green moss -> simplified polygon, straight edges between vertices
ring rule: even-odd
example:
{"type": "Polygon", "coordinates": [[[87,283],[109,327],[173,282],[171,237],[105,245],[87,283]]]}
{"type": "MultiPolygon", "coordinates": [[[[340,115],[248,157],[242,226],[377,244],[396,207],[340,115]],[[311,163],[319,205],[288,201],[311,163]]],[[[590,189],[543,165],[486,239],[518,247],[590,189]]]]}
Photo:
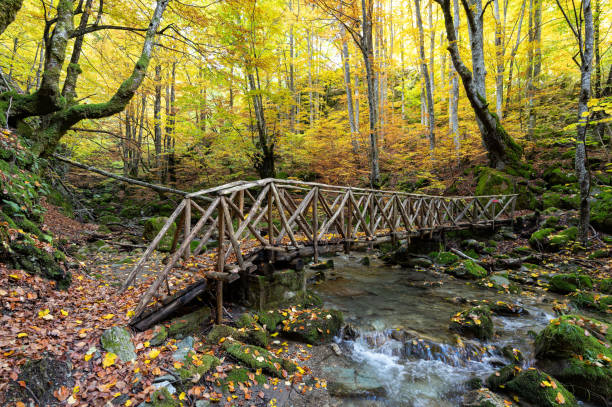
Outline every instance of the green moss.
{"type": "Polygon", "coordinates": [[[343,315],[340,311],[319,309],[305,309],[292,314],[286,319],[282,321],[283,326],[282,331],[283,336],[291,339],[310,344],[320,344],[329,343],[339,332],[343,324],[343,315]]]}
{"type": "Polygon", "coordinates": [[[545,229],[541,229],[534,232],[529,239],[529,242],[532,247],[534,247],[538,248],[542,246],[546,243],[548,236],[549,236],[556,231],[552,228],[543,228],[545,229]]]}
{"type": "Polygon", "coordinates": [[[468,279],[474,280],[483,278],[487,276],[487,273],[485,269],[471,260],[462,260],[458,265],[448,268],[447,271],[453,275],[459,278],[468,279]]]}
{"type": "Polygon", "coordinates": [[[256,318],[259,323],[266,329],[270,332],[275,332],[278,330],[278,326],[282,321],[286,317],[282,315],[282,311],[276,310],[272,310],[270,311],[263,311],[256,314],[256,318]]]}
{"type": "Polygon", "coordinates": [[[590,213],[590,219],[593,226],[602,231],[608,233],[612,233],[612,188],[608,187],[603,187],[601,192],[594,195],[595,201],[591,204],[590,213]]]}
{"type": "Polygon", "coordinates": [[[246,345],[229,338],[223,342],[223,347],[226,352],[246,366],[252,369],[261,369],[270,374],[281,378],[285,378],[289,374],[293,373],[297,369],[295,364],[291,361],[277,357],[269,351],[260,347],[252,345],[246,345]]]}
{"type": "Polygon", "coordinates": [[[456,314],[451,318],[450,329],[459,333],[464,336],[478,338],[476,339],[487,340],[493,337],[493,323],[491,317],[491,311],[489,307],[482,305],[473,307],[456,314]]]}
{"type": "Polygon", "coordinates": [[[172,320],[167,328],[168,333],[168,337],[180,339],[184,337],[200,331],[202,328],[203,324],[209,320],[211,313],[209,307],[204,307],[196,311],[181,317],[176,318],[172,320]]]}
{"type": "Polygon", "coordinates": [[[561,200],[561,196],[559,193],[555,192],[546,192],[541,196],[542,205],[544,209],[549,208],[558,208],[560,205],[561,200]]]}
{"type": "Polygon", "coordinates": [[[185,358],[184,365],[176,370],[182,380],[189,380],[195,377],[202,377],[212,369],[220,365],[220,361],[216,356],[205,354],[204,355],[196,354],[192,351],[190,351],[185,358]]]}
{"type": "Polygon", "coordinates": [[[569,274],[558,274],[554,276],[550,280],[550,291],[555,292],[562,294],[566,294],[577,291],[581,289],[589,289],[593,287],[592,281],[589,276],[573,273],[569,274]]]}
{"type": "Polygon", "coordinates": [[[598,281],[598,288],[600,292],[608,294],[612,294],[612,278],[605,278],[607,279],[602,279],[598,281]]]}
{"type": "Polygon", "coordinates": [[[576,399],[564,386],[549,375],[535,369],[529,369],[522,372],[506,383],[507,390],[517,394],[520,399],[533,403],[535,405],[545,407],[571,407],[578,406],[576,399]],[[560,393],[564,401],[562,404],[557,400],[560,393]],[[545,381],[555,385],[547,386],[541,386],[545,381]]]}
{"type": "Polygon", "coordinates": [[[588,257],[590,259],[599,259],[603,258],[610,257],[610,253],[608,250],[604,249],[598,249],[591,253],[588,257]]]}
{"type": "Polygon", "coordinates": [[[214,344],[219,343],[222,338],[232,338],[238,341],[253,344],[264,347],[268,346],[268,337],[266,332],[257,322],[247,327],[237,329],[226,325],[215,325],[206,338],[209,343],[214,344]]]}
{"type": "Polygon", "coordinates": [[[154,392],[151,396],[151,403],[153,407],[178,407],[182,405],[178,400],[174,399],[170,393],[165,387],[154,392]]]}
{"type": "MultiPolygon", "coordinates": [[[[250,375],[253,373],[249,370],[241,367],[236,367],[227,373],[227,377],[222,381],[222,388],[226,391],[229,389],[230,385],[233,386],[239,383],[251,383],[250,375]]],[[[266,384],[267,380],[266,376],[259,374],[253,374],[254,380],[257,384],[261,385],[266,384]]]]}
{"type": "Polygon", "coordinates": [[[458,256],[450,252],[442,251],[438,252],[433,252],[429,255],[436,264],[443,265],[451,265],[455,263],[459,260],[458,256]]]}
{"type": "Polygon", "coordinates": [[[560,185],[569,184],[577,182],[576,176],[573,173],[564,171],[558,167],[550,167],[543,173],[542,177],[546,180],[549,185],[560,185]]]}
{"type": "Polygon", "coordinates": [[[553,228],[558,225],[559,221],[559,217],[555,216],[551,216],[546,218],[542,225],[545,228],[553,228]]]}
{"type": "Polygon", "coordinates": [[[609,330],[609,325],[597,320],[575,315],[568,315],[552,321],[536,338],[536,357],[543,370],[547,371],[553,375],[585,400],[606,404],[612,399],[612,366],[610,362],[612,355],[611,344],[612,334],[609,330]]]}

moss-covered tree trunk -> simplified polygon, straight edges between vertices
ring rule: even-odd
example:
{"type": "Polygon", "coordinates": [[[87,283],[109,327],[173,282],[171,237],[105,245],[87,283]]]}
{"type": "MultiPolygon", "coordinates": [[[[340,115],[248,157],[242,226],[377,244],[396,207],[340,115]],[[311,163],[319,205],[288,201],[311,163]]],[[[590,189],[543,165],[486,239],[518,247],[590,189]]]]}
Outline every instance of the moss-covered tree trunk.
{"type": "MultiPolygon", "coordinates": [[[[496,115],[490,111],[481,89],[479,91],[479,85],[475,80],[471,72],[463,62],[460,56],[455,32],[450,0],[436,0],[443,10],[444,20],[449,45],[448,49],[454,66],[461,79],[468,98],[477,118],[484,145],[487,151],[491,167],[502,170],[508,167],[520,167],[520,162],[523,152],[521,148],[504,129],[496,115]]],[[[478,23],[471,7],[466,0],[461,0],[467,17],[470,27],[479,27],[482,31],[482,25],[478,23]]]]}
{"type": "Polygon", "coordinates": [[[2,34],[5,30],[14,20],[16,16],[22,5],[23,0],[2,0],[0,3],[0,34],[2,34]]]}

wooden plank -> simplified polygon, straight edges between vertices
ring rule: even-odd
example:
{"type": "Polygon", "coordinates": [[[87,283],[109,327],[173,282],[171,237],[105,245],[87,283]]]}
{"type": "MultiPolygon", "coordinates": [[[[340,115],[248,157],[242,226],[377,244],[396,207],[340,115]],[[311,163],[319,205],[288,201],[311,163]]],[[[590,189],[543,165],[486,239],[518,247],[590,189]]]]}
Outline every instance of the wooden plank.
{"type": "Polygon", "coordinates": [[[339,231],[343,238],[346,238],[342,225],[337,219],[347,201],[349,196],[347,192],[344,197],[338,206],[336,212],[332,214],[328,206],[326,209],[327,204],[323,199],[321,202],[328,213],[328,215],[330,218],[321,228],[321,230],[318,236],[318,239],[321,239],[327,231],[333,222],[338,227],[339,231]]]}
{"type": "Polygon", "coordinates": [[[277,209],[279,213],[282,225],[287,231],[287,233],[292,243],[295,247],[299,247],[299,246],[291,229],[287,222],[287,220],[285,215],[283,206],[276,187],[273,182],[271,185],[271,189],[273,193],[275,200],[277,204],[277,209]]]}
{"type": "MultiPolygon", "coordinates": [[[[245,270],[244,263],[239,242],[235,239],[233,228],[231,216],[226,202],[226,198],[222,197],[220,204],[224,213],[226,225],[225,230],[230,240],[230,242],[234,250],[238,264],[241,270],[245,270]]],[[[224,256],[225,259],[225,253],[224,256]]]]}
{"type": "MultiPolygon", "coordinates": [[[[295,221],[299,218],[298,217],[302,216],[303,211],[307,208],[314,193],[314,188],[306,195],[298,207],[294,209],[294,213],[288,220],[288,224],[291,228],[292,223],[297,223],[302,230],[306,237],[310,240],[310,236],[313,232],[299,223],[295,221]]],[[[281,232],[277,238],[277,242],[280,242],[286,233],[285,227],[281,231],[281,232]]]]}
{"type": "MultiPolygon", "coordinates": [[[[191,227],[191,199],[186,197],[186,203],[184,211],[184,234],[185,238],[190,235],[191,227]]],[[[184,254],[184,258],[187,259],[191,256],[191,248],[189,244],[185,250],[184,254]]]]}
{"type": "Polygon", "coordinates": [[[317,236],[318,230],[318,210],[319,190],[318,186],[313,188],[314,196],[312,202],[313,231],[312,234],[313,245],[314,257],[314,261],[316,264],[319,260],[318,241],[318,234],[317,236]]]}

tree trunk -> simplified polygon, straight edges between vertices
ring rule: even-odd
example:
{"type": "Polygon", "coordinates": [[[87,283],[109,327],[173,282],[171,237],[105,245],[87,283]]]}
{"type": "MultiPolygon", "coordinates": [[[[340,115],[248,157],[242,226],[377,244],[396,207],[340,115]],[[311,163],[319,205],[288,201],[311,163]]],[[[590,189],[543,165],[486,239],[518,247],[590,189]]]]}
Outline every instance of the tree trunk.
{"type": "Polygon", "coordinates": [[[347,100],[347,105],[351,142],[353,149],[353,153],[357,155],[359,147],[357,135],[358,133],[358,129],[356,125],[354,113],[352,87],[350,71],[350,62],[348,44],[345,38],[346,33],[343,25],[341,26],[342,46],[342,54],[344,74],[344,78],[347,100]]]}
{"type": "Polygon", "coordinates": [[[510,59],[509,71],[509,75],[507,84],[506,95],[505,110],[508,111],[510,101],[512,84],[513,74],[513,70],[516,54],[521,41],[521,32],[524,15],[526,4],[526,0],[523,0],[519,17],[515,44],[511,52],[510,59]]]}
{"type": "Polygon", "coordinates": [[[372,188],[380,188],[379,150],[378,143],[378,131],[377,126],[378,122],[377,99],[375,76],[373,65],[373,35],[372,31],[373,27],[373,0],[361,0],[362,6],[362,39],[360,48],[363,55],[366,72],[369,114],[370,146],[370,184],[372,188]]]}
{"type": "Polygon", "coordinates": [[[430,146],[430,150],[434,151],[435,145],[435,133],[434,131],[435,125],[433,103],[432,85],[430,77],[428,73],[428,68],[425,57],[423,24],[422,23],[420,7],[420,0],[415,0],[415,8],[416,20],[419,31],[419,52],[421,63],[421,67],[422,75],[425,85],[427,105],[428,115],[428,135],[430,146]]]}
{"type": "Polygon", "coordinates": [[[5,30],[14,20],[18,12],[22,6],[23,0],[4,0],[0,2],[0,34],[2,34],[5,30]]]}
{"type": "Polygon", "coordinates": [[[247,68],[247,78],[252,96],[251,96],[255,113],[257,134],[258,138],[256,145],[258,152],[254,157],[254,166],[261,178],[273,178],[275,175],[274,140],[270,140],[268,133],[264,111],[258,72],[257,68],[255,68],[255,76],[251,68],[247,68]]]}
{"type": "Polygon", "coordinates": [[[578,107],[578,121],[576,147],[575,164],[576,173],[580,190],[579,239],[586,247],[590,217],[589,201],[590,187],[590,176],[587,166],[586,135],[588,122],[589,110],[588,103],[590,99],[592,66],[594,42],[593,17],[591,5],[591,0],[583,0],[582,5],[584,16],[584,32],[583,47],[581,54],[581,72],[580,91],[578,107]]]}
{"type": "Polygon", "coordinates": [[[154,135],[155,157],[155,169],[157,176],[160,181],[163,181],[161,168],[162,164],[162,141],[161,118],[161,66],[157,65],[155,68],[155,90],[154,113],[154,135]]]}
{"type": "Polygon", "coordinates": [[[505,48],[504,27],[502,26],[502,22],[500,14],[499,0],[494,0],[495,34],[496,71],[496,114],[501,122],[503,118],[503,97],[504,67],[505,63],[504,58],[505,48]]]}
{"type": "MultiPolygon", "coordinates": [[[[489,162],[492,167],[502,170],[506,167],[520,167],[520,161],[522,154],[522,148],[508,135],[496,116],[489,111],[486,99],[481,95],[482,83],[477,83],[476,78],[464,64],[459,53],[451,9],[450,0],[435,0],[441,5],[444,15],[444,19],[451,59],[456,70],[461,78],[467,96],[479,122],[483,143],[488,153],[489,162]]],[[[472,9],[466,0],[461,0],[471,27],[477,27],[472,9]]],[[[479,34],[482,39],[482,24],[479,29],[473,31],[472,40],[479,34]]]]}
{"type": "Polygon", "coordinates": [[[534,108],[534,99],[539,85],[538,83],[541,66],[541,29],[542,7],[542,0],[532,0],[533,9],[530,21],[532,21],[532,28],[530,36],[530,47],[532,51],[533,59],[531,60],[531,68],[529,71],[529,81],[527,85],[528,99],[527,106],[528,104],[528,126],[527,135],[528,139],[533,139],[534,135],[536,120],[536,116],[534,108]]]}
{"type": "MultiPolygon", "coordinates": [[[[457,71],[454,68],[452,62],[449,67],[450,82],[451,82],[449,102],[449,128],[452,135],[455,148],[457,155],[459,155],[460,145],[459,133],[458,116],[459,89],[459,80],[457,71]]],[[[460,15],[459,10],[459,0],[453,0],[454,24],[454,28],[455,38],[459,38],[460,15]]]]}
{"type": "Polygon", "coordinates": [[[314,124],[314,109],[313,90],[312,55],[313,54],[312,47],[312,42],[311,35],[309,30],[307,30],[307,36],[306,41],[307,39],[308,61],[308,87],[309,109],[309,126],[311,129],[314,124]]]}

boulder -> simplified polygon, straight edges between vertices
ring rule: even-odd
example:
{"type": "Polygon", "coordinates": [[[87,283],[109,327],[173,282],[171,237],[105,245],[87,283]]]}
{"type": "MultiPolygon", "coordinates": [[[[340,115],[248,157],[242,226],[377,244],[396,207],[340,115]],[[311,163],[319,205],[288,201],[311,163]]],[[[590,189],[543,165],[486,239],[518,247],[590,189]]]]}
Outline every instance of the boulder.
{"type": "Polygon", "coordinates": [[[124,362],[135,360],[136,358],[135,348],[132,342],[130,332],[125,328],[116,326],[105,330],[101,336],[101,342],[102,348],[108,352],[111,352],[115,354],[124,362]]]}
{"type": "Polygon", "coordinates": [[[517,200],[517,209],[535,209],[538,204],[535,195],[525,179],[513,176],[508,174],[491,168],[483,167],[480,171],[477,178],[477,185],[475,191],[475,195],[504,195],[517,193],[519,196],[517,200]]]}
{"type": "Polygon", "coordinates": [[[257,323],[254,322],[246,327],[238,328],[238,329],[225,325],[215,325],[211,331],[208,334],[206,338],[207,342],[214,344],[219,343],[221,339],[230,337],[238,341],[256,345],[264,347],[268,347],[268,337],[266,331],[257,323]]]}
{"type": "Polygon", "coordinates": [[[568,294],[579,290],[592,288],[593,286],[590,276],[573,273],[568,274],[559,274],[555,275],[551,278],[549,282],[550,286],[549,290],[553,292],[564,294],[568,294]]]}
{"type": "Polygon", "coordinates": [[[466,279],[474,280],[483,278],[487,276],[487,271],[481,266],[477,264],[472,260],[462,260],[459,264],[450,267],[447,272],[459,278],[466,279]]]}
{"type": "Polygon", "coordinates": [[[489,307],[481,305],[460,312],[451,317],[450,329],[457,332],[463,336],[476,338],[482,340],[487,340],[493,338],[493,323],[491,317],[491,311],[489,307]]]}
{"type": "Polygon", "coordinates": [[[577,227],[574,226],[566,229],[556,234],[554,228],[546,228],[535,231],[529,239],[529,242],[532,247],[539,250],[556,251],[568,245],[570,242],[575,240],[577,236],[577,227]]]}
{"type": "Polygon", "coordinates": [[[473,390],[467,393],[463,396],[463,400],[462,407],[507,407],[502,397],[494,393],[490,389],[484,388],[473,390]]]}
{"type": "Polygon", "coordinates": [[[71,367],[67,362],[61,361],[52,357],[46,356],[41,359],[27,361],[21,368],[17,381],[11,382],[8,387],[5,401],[12,404],[5,405],[14,405],[19,402],[26,403],[32,399],[33,394],[36,398],[37,405],[56,405],[57,401],[53,393],[62,386],[71,389],[74,384],[71,374],[71,367]],[[20,386],[19,382],[25,383],[25,386],[20,386]]]}
{"type": "Polygon", "coordinates": [[[170,321],[170,324],[167,329],[167,335],[172,338],[181,339],[185,337],[199,332],[205,323],[209,321],[211,313],[209,307],[203,307],[196,311],[174,319],[170,321]]]}
{"type": "Polygon", "coordinates": [[[309,344],[323,344],[330,343],[335,336],[338,335],[343,324],[343,315],[340,311],[320,309],[307,309],[294,312],[287,317],[287,319],[282,320],[283,327],[280,333],[286,338],[309,344]]]}
{"type": "Polygon", "coordinates": [[[550,167],[543,173],[542,178],[551,186],[556,185],[560,185],[571,184],[577,182],[576,175],[572,172],[564,170],[558,167],[550,167]]]}
{"type": "Polygon", "coordinates": [[[364,398],[383,397],[387,394],[384,385],[385,383],[373,375],[361,369],[334,367],[325,369],[326,373],[332,378],[328,380],[327,388],[330,394],[335,397],[348,398],[364,398]]]}
{"type": "Polygon", "coordinates": [[[609,325],[603,322],[577,315],[567,315],[551,321],[547,327],[536,336],[535,347],[535,354],[538,366],[544,371],[549,373],[586,401],[590,401],[603,405],[610,405],[612,401],[612,333],[609,329],[609,325]]]}
{"type": "Polygon", "coordinates": [[[438,252],[434,252],[430,253],[430,257],[436,264],[441,265],[451,265],[459,261],[459,257],[453,253],[445,251],[440,251],[438,252]]]}
{"type": "Polygon", "coordinates": [[[539,370],[532,368],[524,370],[517,365],[509,365],[491,375],[487,380],[487,383],[493,390],[504,391],[517,396],[520,400],[525,401],[535,406],[548,407],[577,407],[578,404],[574,396],[558,381],[549,375],[539,370]]]}
{"type": "Polygon", "coordinates": [[[182,380],[191,380],[200,378],[212,369],[220,365],[220,361],[216,356],[205,354],[197,354],[193,351],[189,351],[182,361],[183,365],[177,368],[176,372],[182,380]]]}
{"type": "Polygon", "coordinates": [[[263,348],[256,346],[243,344],[231,338],[227,338],[223,343],[224,350],[231,356],[239,361],[246,366],[252,369],[261,369],[269,374],[276,376],[282,379],[288,375],[296,371],[297,367],[294,362],[287,359],[280,358],[276,356],[271,352],[263,348]]]}
{"type": "Polygon", "coordinates": [[[595,199],[591,204],[590,213],[590,220],[592,225],[597,229],[607,233],[612,233],[612,188],[607,187],[597,194],[594,195],[595,199]]]}
{"type": "Polygon", "coordinates": [[[541,200],[543,209],[552,208],[558,208],[560,207],[561,199],[561,194],[556,192],[548,191],[549,192],[545,192],[541,197],[541,200]]]}
{"type": "MultiPolygon", "coordinates": [[[[146,220],[144,225],[143,236],[149,242],[153,241],[156,236],[166,223],[169,219],[167,217],[159,216],[157,217],[152,217],[146,220]]],[[[177,227],[176,223],[172,223],[168,230],[158,245],[157,250],[162,251],[170,251],[175,231],[177,227]]]]}

